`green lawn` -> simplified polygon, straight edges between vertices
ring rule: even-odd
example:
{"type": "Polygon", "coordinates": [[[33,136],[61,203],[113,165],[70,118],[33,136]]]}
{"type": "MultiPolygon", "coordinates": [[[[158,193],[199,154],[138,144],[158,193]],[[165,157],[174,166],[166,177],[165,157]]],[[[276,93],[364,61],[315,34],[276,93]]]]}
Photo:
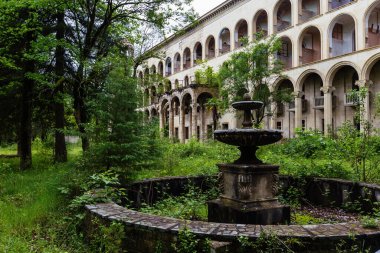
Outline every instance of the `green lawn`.
{"type": "MultiPolygon", "coordinates": [[[[77,175],[74,162],[79,153],[78,147],[72,147],[69,151],[71,161],[63,165],[53,165],[51,159],[52,155],[39,149],[34,147],[34,165],[33,169],[26,171],[18,171],[17,167],[18,163],[18,159],[0,159],[0,252],[13,252],[17,253],[26,252],[86,252],[84,246],[75,237],[70,235],[70,223],[66,222],[64,218],[66,215],[65,211],[66,201],[63,195],[59,191],[59,187],[63,186],[77,175]]],[[[11,154],[16,152],[11,148],[1,149],[2,154],[6,153],[11,154]]]]}

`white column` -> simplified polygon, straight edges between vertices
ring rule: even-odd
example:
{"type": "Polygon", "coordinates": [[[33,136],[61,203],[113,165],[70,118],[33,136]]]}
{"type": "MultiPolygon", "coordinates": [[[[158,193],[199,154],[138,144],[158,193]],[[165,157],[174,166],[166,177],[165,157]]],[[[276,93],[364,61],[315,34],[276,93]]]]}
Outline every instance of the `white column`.
{"type": "Polygon", "coordinates": [[[295,95],[295,128],[301,128],[302,126],[302,97],[303,93],[300,91],[294,93],[295,95]]]}
{"type": "Polygon", "coordinates": [[[234,26],[232,31],[230,28],[230,50],[231,52],[235,50],[235,28],[234,26]]]}
{"type": "Polygon", "coordinates": [[[169,138],[174,138],[174,109],[172,105],[172,102],[169,107],[169,138]]]}
{"type": "Polygon", "coordinates": [[[325,135],[329,135],[329,131],[330,129],[333,130],[333,91],[336,89],[333,87],[322,87],[321,90],[324,94],[324,129],[325,135]]]}
{"type": "Polygon", "coordinates": [[[192,115],[191,130],[191,134],[192,138],[197,138],[197,119],[198,115],[197,110],[198,104],[196,103],[195,102],[192,106],[192,115]]]}
{"type": "Polygon", "coordinates": [[[164,109],[160,108],[159,113],[159,120],[160,136],[163,137],[164,137],[164,115],[163,110],[164,109]]]}
{"type": "Polygon", "coordinates": [[[181,106],[180,113],[180,121],[179,134],[179,138],[181,143],[185,143],[185,133],[186,135],[185,130],[186,130],[185,125],[185,120],[186,116],[185,111],[185,107],[183,106],[181,106]]]}

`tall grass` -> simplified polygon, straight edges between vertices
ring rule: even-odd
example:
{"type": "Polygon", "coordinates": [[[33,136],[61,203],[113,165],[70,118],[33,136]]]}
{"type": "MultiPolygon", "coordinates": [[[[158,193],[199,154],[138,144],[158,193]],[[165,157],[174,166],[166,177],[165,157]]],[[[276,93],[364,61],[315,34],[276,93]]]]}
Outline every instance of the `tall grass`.
{"type": "MultiPolygon", "coordinates": [[[[26,171],[18,171],[18,159],[0,159],[0,252],[10,252],[14,253],[33,252],[86,252],[85,248],[77,237],[70,237],[69,232],[69,224],[64,220],[65,214],[66,199],[59,193],[59,188],[71,180],[81,175],[75,169],[75,160],[79,153],[79,147],[73,146],[69,148],[69,154],[71,161],[65,164],[52,164],[52,154],[46,149],[34,146],[33,151],[33,169],[26,171]]],[[[1,153],[14,154],[16,150],[12,147],[6,149],[2,149],[1,153]]]]}

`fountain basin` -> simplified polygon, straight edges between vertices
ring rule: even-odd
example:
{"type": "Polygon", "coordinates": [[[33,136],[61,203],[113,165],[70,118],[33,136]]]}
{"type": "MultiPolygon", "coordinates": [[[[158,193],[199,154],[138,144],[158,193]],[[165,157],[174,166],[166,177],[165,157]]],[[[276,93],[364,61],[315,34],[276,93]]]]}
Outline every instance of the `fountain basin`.
{"type": "Polygon", "coordinates": [[[257,101],[240,101],[238,102],[232,103],[232,107],[237,110],[254,110],[261,109],[263,106],[264,105],[263,102],[257,101]]]}
{"type": "Polygon", "coordinates": [[[244,147],[255,147],[267,145],[275,143],[282,139],[282,131],[276,130],[249,129],[232,129],[228,130],[215,130],[214,135],[215,139],[226,144],[235,146],[244,147]]]}

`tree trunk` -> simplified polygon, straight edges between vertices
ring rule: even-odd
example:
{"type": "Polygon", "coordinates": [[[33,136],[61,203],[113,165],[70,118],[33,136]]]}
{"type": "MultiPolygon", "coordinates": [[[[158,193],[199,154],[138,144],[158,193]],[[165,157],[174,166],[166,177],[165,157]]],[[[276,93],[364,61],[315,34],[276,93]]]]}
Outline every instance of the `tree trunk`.
{"type": "MultiPolygon", "coordinates": [[[[55,162],[67,162],[67,151],[66,147],[64,130],[65,128],[64,105],[63,100],[64,87],[64,83],[65,53],[64,46],[58,45],[55,52],[56,60],[55,70],[56,78],[56,91],[54,101],[55,125],[55,154],[54,158],[55,162]]],[[[65,27],[64,12],[57,13],[57,27],[56,38],[58,42],[64,39],[65,27]]]]}
{"type": "MultiPolygon", "coordinates": [[[[33,96],[34,80],[33,80],[25,76],[22,86],[21,116],[20,123],[20,169],[23,170],[31,168],[32,164],[32,147],[31,149],[32,141],[32,116],[33,96]]],[[[28,62],[25,67],[26,73],[34,71],[34,63],[28,62]]]]}
{"type": "Polygon", "coordinates": [[[78,126],[79,131],[81,135],[82,145],[82,149],[85,153],[89,148],[89,142],[88,138],[86,134],[85,124],[88,123],[88,115],[85,103],[85,90],[82,83],[78,83],[78,81],[77,80],[75,84],[74,82],[74,88],[73,92],[74,98],[74,105],[76,122],[78,126]]]}

